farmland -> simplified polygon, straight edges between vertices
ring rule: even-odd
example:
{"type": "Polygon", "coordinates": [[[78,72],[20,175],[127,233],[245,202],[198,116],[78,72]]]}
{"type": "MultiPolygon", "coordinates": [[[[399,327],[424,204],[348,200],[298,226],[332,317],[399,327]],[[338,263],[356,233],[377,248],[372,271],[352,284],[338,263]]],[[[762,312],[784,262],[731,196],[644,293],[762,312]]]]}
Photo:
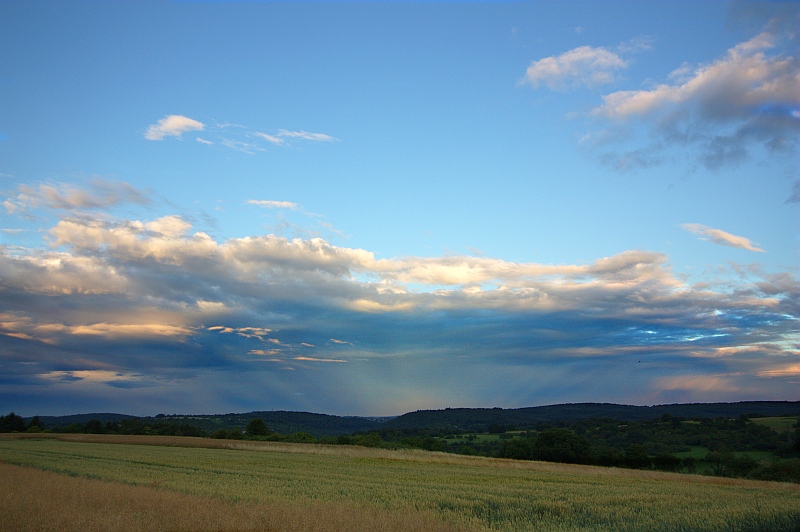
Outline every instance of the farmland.
{"type": "MultiPolygon", "coordinates": [[[[304,508],[327,516],[336,508],[350,508],[341,519],[324,518],[329,530],[372,529],[371,520],[399,519],[391,529],[556,530],[796,530],[800,524],[800,485],[784,484],[585,466],[460,456],[414,450],[395,451],[352,447],[261,442],[235,442],[193,438],[55,435],[34,438],[29,435],[9,435],[0,439],[0,462],[24,467],[13,470],[57,476],[69,481],[109,483],[105,490],[143,490],[141,497],[178,497],[177,506],[199,500],[229,508],[232,516],[260,515],[267,506],[290,516],[304,508]]],[[[14,497],[5,492],[1,498],[3,516],[17,515],[25,500],[23,488],[15,488],[14,497]]],[[[237,529],[295,530],[287,524],[251,521],[231,525],[237,529]]],[[[27,502],[49,498],[47,488],[36,482],[39,492],[27,502]]],[[[179,524],[162,529],[193,528],[179,524]]],[[[55,489],[58,482],[46,482],[55,489]]],[[[306,530],[318,528],[311,523],[306,530]]]]}

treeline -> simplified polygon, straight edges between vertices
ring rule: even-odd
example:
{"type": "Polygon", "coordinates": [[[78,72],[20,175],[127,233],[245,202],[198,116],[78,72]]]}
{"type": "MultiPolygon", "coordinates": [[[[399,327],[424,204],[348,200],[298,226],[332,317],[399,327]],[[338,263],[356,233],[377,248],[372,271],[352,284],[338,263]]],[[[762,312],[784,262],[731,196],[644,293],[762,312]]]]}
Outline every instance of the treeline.
{"type": "Polygon", "coordinates": [[[550,428],[526,433],[523,437],[501,441],[499,455],[503,458],[584,464],[693,473],[697,473],[700,461],[710,465],[710,471],[703,471],[713,475],[788,482],[800,482],[800,426],[783,438],[775,431],[742,418],[735,420],[719,419],[687,421],[672,417],[661,422],[662,427],[657,427],[657,422],[636,423],[631,427],[607,420],[591,420],[581,423],[578,428],[583,434],[567,428],[550,428]],[[710,449],[701,459],[691,456],[680,458],[675,453],[690,451],[693,446],[710,449]],[[758,460],[748,453],[770,451],[776,459],[758,460]],[[593,421],[599,426],[591,427],[593,421]]]}
{"type": "Polygon", "coordinates": [[[581,403],[552,405],[512,409],[492,408],[448,408],[441,410],[423,410],[407,413],[387,421],[385,427],[396,429],[436,429],[452,431],[482,432],[490,425],[512,425],[520,427],[529,427],[541,423],[570,422],[589,419],[612,419],[624,422],[642,421],[659,419],[665,414],[686,419],[705,418],[736,418],[743,414],[767,417],[800,415],[800,401],[748,401],[750,402],[680,404],[649,406],[639,406],[597,403],[581,403]]]}
{"type": "MultiPolygon", "coordinates": [[[[249,419],[245,427],[222,428],[209,432],[189,423],[178,423],[165,418],[130,418],[103,422],[98,419],[51,428],[47,432],[101,434],[194,436],[239,440],[273,441],[316,444],[349,445],[394,449],[412,448],[461,454],[523,460],[531,460],[706,474],[794,482],[800,482],[800,426],[782,434],[754,421],[748,416],[686,419],[665,414],[658,419],[626,422],[608,418],[539,423],[526,427],[490,423],[487,433],[445,431],[441,429],[391,428],[341,435],[315,436],[308,432],[300,431],[287,434],[271,430],[262,418],[249,419]],[[696,449],[704,449],[704,454],[698,456],[696,449]]],[[[27,421],[13,412],[6,416],[0,416],[0,432],[41,432],[45,430],[38,416],[27,421]]]]}
{"type": "Polygon", "coordinates": [[[449,433],[432,429],[388,429],[343,437],[324,442],[395,448],[418,448],[436,451],[524,460],[531,460],[706,474],[777,481],[800,482],[800,427],[783,434],[754,422],[746,414],[737,418],[685,419],[666,414],[656,420],[625,422],[608,418],[544,423],[521,429],[513,425],[489,424],[489,433],[495,436],[491,439],[476,433],[449,433]],[[696,449],[706,449],[702,456],[691,456],[696,449]],[[754,459],[753,455],[770,457],[766,459],[754,459]]]}
{"type": "Polygon", "coordinates": [[[134,435],[158,435],[203,437],[207,434],[201,429],[190,424],[159,421],[148,421],[138,418],[128,418],[117,421],[108,421],[104,423],[97,419],[91,419],[85,423],[71,423],[66,425],[45,429],[39,417],[35,416],[26,423],[25,419],[12,412],[6,416],[0,416],[0,432],[25,432],[34,433],[43,432],[66,433],[107,434],[134,435]]]}

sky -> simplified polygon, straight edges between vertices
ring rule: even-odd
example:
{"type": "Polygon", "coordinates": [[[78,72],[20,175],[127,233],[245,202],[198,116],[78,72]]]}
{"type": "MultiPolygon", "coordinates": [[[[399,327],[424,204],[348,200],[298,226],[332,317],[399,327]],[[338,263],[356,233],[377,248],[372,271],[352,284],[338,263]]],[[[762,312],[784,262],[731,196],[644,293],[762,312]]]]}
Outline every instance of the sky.
{"type": "Polygon", "coordinates": [[[641,405],[754,400],[800,400],[800,49],[800,4],[793,2],[655,1],[419,2],[86,2],[0,2],[0,411],[32,416],[110,411],[138,415],[294,410],[340,415],[378,416],[449,407],[522,407],[560,403],[605,402],[641,405]]]}

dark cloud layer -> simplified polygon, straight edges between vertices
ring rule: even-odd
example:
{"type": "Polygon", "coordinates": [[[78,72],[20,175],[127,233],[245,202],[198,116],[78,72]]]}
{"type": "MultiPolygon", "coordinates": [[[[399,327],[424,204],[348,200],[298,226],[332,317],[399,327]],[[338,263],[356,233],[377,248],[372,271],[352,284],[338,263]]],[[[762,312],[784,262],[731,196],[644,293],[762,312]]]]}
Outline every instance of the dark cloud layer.
{"type": "Polygon", "coordinates": [[[733,275],[725,286],[687,284],[672,274],[666,255],[633,249],[583,265],[516,263],[484,257],[377,259],[367,250],[337,247],[321,239],[293,240],[267,234],[218,242],[175,215],[144,221],[65,216],[49,229],[50,249],[3,249],[0,261],[0,361],[3,377],[0,401],[24,413],[60,413],[92,409],[145,413],[160,411],[219,411],[280,408],[347,414],[393,414],[417,408],[453,406],[517,406],[568,401],[612,401],[630,403],[678,401],[797,398],[800,283],[790,273],[760,274],[755,282],[733,275]]]}

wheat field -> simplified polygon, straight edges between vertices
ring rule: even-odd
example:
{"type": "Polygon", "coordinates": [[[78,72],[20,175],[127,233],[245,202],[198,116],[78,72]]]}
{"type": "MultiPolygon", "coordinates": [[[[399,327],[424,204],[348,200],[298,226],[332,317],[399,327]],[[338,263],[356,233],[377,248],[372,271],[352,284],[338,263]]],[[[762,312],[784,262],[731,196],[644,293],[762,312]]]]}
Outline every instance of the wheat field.
{"type": "Polygon", "coordinates": [[[666,530],[798,530],[800,526],[800,485],[794,485],[630,470],[481,458],[415,451],[394,451],[349,447],[251,442],[227,442],[191,438],[61,436],[47,439],[0,438],[0,461],[6,464],[0,472],[5,480],[14,472],[14,479],[3,483],[1,529],[24,529],[26,513],[48,516],[56,510],[48,502],[62,496],[50,493],[65,482],[81,482],[86,495],[82,501],[66,503],[74,517],[104,513],[120,523],[114,530],[143,529],[135,519],[149,519],[146,508],[157,508],[163,498],[174,502],[162,503],[184,517],[156,530],[380,530],[375,523],[386,523],[384,530],[666,530]],[[145,505],[144,509],[120,513],[125,504],[94,507],[102,502],[102,493],[111,493],[121,501],[145,505]],[[315,514],[326,527],[299,524],[298,515],[313,521],[315,514]],[[263,521],[264,514],[285,515],[277,521],[263,521]],[[36,475],[48,475],[59,480],[37,479],[36,475]],[[8,488],[11,483],[28,486],[24,489],[8,488]],[[229,516],[216,522],[209,515],[229,516]]]}

